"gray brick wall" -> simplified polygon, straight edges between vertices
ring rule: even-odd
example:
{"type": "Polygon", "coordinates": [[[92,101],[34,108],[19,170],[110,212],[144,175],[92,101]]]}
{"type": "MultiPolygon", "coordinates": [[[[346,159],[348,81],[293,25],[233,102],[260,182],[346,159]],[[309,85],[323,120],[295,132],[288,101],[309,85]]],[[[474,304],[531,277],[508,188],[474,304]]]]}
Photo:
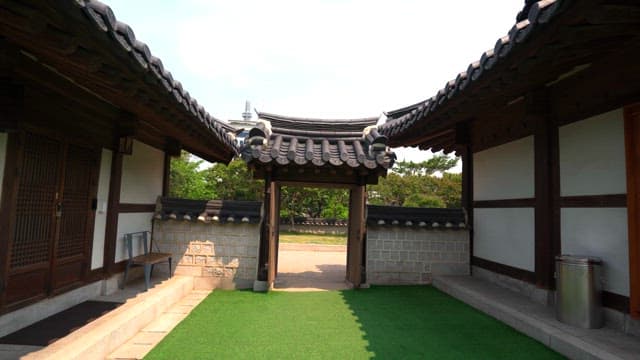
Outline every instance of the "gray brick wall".
{"type": "Polygon", "coordinates": [[[447,229],[437,230],[431,229],[409,228],[398,226],[369,226],[367,227],[366,260],[366,269],[367,283],[374,284],[425,284],[430,283],[434,275],[469,275],[469,233],[467,229],[447,229]]]}
{"type": "Polygon", "coordinates": [[[174,220],[155,220],[153,227],[153,238],[160,251],[172,253],[175,266],[175,274],[193,276],[196,288],[204,289],[223,288],[250,288],[256,278],[260,235],[258,224],[240,223],[225,223],[227,224],[178,221],[174,220]]]}

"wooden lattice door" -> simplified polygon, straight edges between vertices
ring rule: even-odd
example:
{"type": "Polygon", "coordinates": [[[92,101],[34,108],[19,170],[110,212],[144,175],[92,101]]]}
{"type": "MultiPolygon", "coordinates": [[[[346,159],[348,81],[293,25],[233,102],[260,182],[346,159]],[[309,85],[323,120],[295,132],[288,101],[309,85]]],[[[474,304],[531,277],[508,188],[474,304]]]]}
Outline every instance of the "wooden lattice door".
{"type": "Polygon", "coordinates": [[[9,217],[8,236],[4,285],[3,307],[17,305],[48,296],[64,287],[78,282],[85,276],[89,261],[93,219],[92,201],[96,190],[98,159],[97,151],[67,144],[62,141],[32,133],[12,134],[15,141],[9,141],[17,148],[10,151],[17,156],[14,187],[2,195],[10,197],[13,190],[15,199],[8,207],[5,201],[4,215],[9,217]]]}
{"type": "Polygon", "coordinates": [[[59,222],[56,241],[54,241],[54,255],[52,263],[52,282],[51,286],[53,291],[82,280],[86,272],[90,259],[90,245],[92,237],[94,216],[93,211],[93,204],[97,187],[98,152],[90,149],[73,145],[67,145],[61,188],[61,195],[56,207],[56,216],[59,222]]]}

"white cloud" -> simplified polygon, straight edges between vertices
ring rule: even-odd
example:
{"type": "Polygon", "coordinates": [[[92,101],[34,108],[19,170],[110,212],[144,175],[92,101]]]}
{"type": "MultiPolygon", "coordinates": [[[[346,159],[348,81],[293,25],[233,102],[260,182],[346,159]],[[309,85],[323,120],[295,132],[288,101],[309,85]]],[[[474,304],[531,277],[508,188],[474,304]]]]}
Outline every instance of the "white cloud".
{"type": "Polygon", "coordinates": [[[294,0],[251,1],[205,0],[107,0],[118,17],[131,25],[139,39],[148,43],[153,53],[161,57],[165,65],[192,95],[211,113],[220,118],[238,118],[243,110],[244,100],[249,98],[259,110],[309,117],[347,117],[378,116],[380,112],[408,105],[432,96],[486,50],[493,47],[497,39],[509,31],[524,0],[498,0],[487,2],[468,0],[431,1],[409,0],[384,1],[294,0]]]}

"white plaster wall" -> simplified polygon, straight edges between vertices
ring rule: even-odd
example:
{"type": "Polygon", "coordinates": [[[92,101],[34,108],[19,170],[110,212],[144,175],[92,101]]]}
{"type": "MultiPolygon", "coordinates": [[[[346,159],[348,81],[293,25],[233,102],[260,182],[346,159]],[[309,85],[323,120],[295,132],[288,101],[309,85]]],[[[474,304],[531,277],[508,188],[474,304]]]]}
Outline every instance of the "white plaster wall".
{"type": "Polygon", "coordinates": [[[473,178],[474,200],[492,200],[534,197],[534,145],[533,136],[524,138],[473,154],[473,178]]]}
{"type": "MultiPolygon", "coordinates": [[[[4,172],[5,169],[6,157],[7,139],[8,137],[7,133],[1,132],[0,133],[0,186],[3,182],[4,172]]],[[[0,199],[1,201],[2,191],[0,191],[0,199]]]]}
{"type": "Polygon", "coordinates": [[[473,254],[478,257],[495,262],[530,271],[534,271],[535,267],[534,218],[534,208],[528,208],[476,208],[474,212],[474,229],[473,254]]]}
{"type": "Polygon", "coordinates": [[[623,112],[621,108],[613,111],[595,116],[584,120],[566,125],[559,128],[560,161],[560,174],[561,196],[616,194],[626,193],[626,185],[623,112]]]}
{"type": "Polygon", "coordinates": [[[627,208],[562,208],[561,213],[561,235],[562,239],[561,250],[562,254],[570,254],[596,256],[602,258],[605,284],[603,289],[618,294],[628,296],[629,292],[628,236],[627,231],[627,208]]]}
{"type": "Polygon", "coordinates": [[[103,267],[105,237],[107,213],[107,207],[109,196],[110,177],[111,173],[112,155],[112,151],[104,148],[102,151],[100,167],[98,188],[97,195],[97,210],[95,215],[92,252],[91,270],[103,267]]]}
{"type": "Polygon", "coordinates": [[[157,196],[162,194],[164,167],[164,152],[138,141],[134,141],[132,155],[127,155],[123,156],[123,165],[120,203],[148,204],[152,204],[156,202],[157,196]]]}
{"type": "MultiPolygon", "coordinates": [[[[121,213],[118,217],[118,228],[116,241],[115,262],[117,262],[128,259],[127,249],[124,243],[124,234],[128,233],[144,231],[151,231],[152,227],[152,219],[153,213],[121,213]]],[[[134,256],[143,253],[141,242],[134,242],[134,256]],[[135,247],[137,243],[139,245],[137,249],[135,247]]]]}

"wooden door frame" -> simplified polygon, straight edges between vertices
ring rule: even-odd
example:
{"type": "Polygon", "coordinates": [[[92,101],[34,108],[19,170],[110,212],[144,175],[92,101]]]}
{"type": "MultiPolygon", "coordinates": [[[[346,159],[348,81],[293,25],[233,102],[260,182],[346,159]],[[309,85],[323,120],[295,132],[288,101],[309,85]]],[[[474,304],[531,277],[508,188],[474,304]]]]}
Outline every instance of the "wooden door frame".
{"type": "MultiPolygon", "coordinates": [[[[23,161],[25,137],[30,133],[49,138],[61,143],[61,158],[57,175],[59,179],[66,164],[66,153],[70,144],[91,149],[92,147],[89,143],[69,138],[53,130],[35,127],[23,123],[20,130],[8,133],[5,157],[5,169],[2,184],[2,199],[0,203],[0,255],[0,306],[0,313],[11,311],[14,307],[6,303],[6,294],[5,290],[8,280],[11,255],[11,240],[14,235],[20,167],[23,161]]],[[[60,225],[58,219],[53,223],[54,229],[52,243],[49,249],[49,268],[46,281],[47,285],[46,294],[42,296],[32,298],[16,304],[15,308],[20,307],[47,297],[62,293],[85,283],[90,272],[93,243],[93,228],[95,213],[93,213],[94,218],[90,220],[85,231],[86,242],[84,245],[83,254],[86,258],[86,269],[80,276],[80,282],[70,285],[66,285],[56,289],[53,288],[53,271],[56,261],[56,245],[59,239],[60,225]]],[[[97,194],[99,171],[99,160],[91,175],[94,182],[90,188],[90,198],[95,198],[97,194]]],[[[60,179],[57,188],[62,189],[64,185],[64,179],[60,179]]]]}
{"type": "Polygon", "coordinates": [[[346,188],[350,191],[349,202],[349,212],[347,250],[347,262],[345,279],[352,287],[357,288],[361,286],[363,278],[364,252],[364,239],[366,228],[366,185],[347,185],[335,186],[322,183],[318,184],[306,182],[284,182],[274,181],[268,176],[265,180],[263,227],[261,234],[261,247],[258,274],[258,280],[266,280],[270,289],[272,289],[277,275],[278,250],[281,191],[281,186],[346,188]],[[261,279],[261,267],[267,265],[266,279],[261,279]]]}
{"type": "Polygon", "coordinates": [[[22,160],[23,151],[21,151],[24,138],[21,132],[12,132],[8,134],[4,175],[2,187],[2,196],[0,208],[0,254],[4,254],[0,259],[0,313],[3,313],[7,306],[5,290],[7,286],[11,253],[10,240],[15,226],[18,179],[18,165],[22,160]]]}
{"type": "Polygon", "coordinates": [[[640,318],[640,104],[635,104],[624,108],[625,159],[626,163],[627,199],[628,237],[629,266],[629,311],[631,316],[635,318],[640,318]]]}

